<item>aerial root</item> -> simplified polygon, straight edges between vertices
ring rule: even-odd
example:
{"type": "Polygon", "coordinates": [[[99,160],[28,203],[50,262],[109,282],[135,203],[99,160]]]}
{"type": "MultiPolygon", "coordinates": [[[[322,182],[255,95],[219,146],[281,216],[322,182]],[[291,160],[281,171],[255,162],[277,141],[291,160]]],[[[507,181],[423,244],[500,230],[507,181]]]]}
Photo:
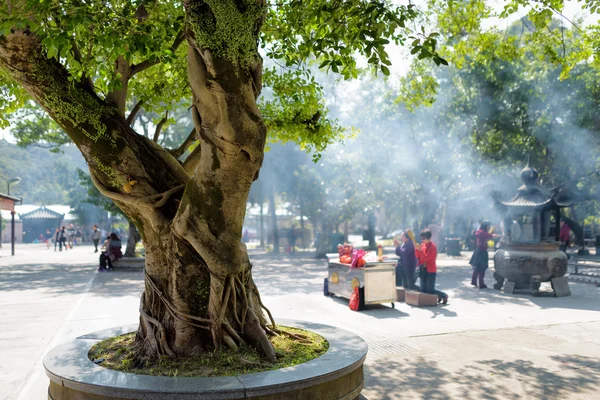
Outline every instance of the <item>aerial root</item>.
{"type": "Polygon", "coordinates": [[[276,329],[276,325],[273,317],[270,311],[262,302],[260,295],[256,286],[254,283],[252,283],[254,291],[259,302],[260,307],[267,312],[268,315],[273,329],[276,329]]]}
{"type": "Polygon", "coordinates": [[[277,328],[267,327],[267,333],[268,333],[273,336],[277,336],[281,335],[286,336],[295,340],[302,344],[310,344],[312,343],[310,339],[306,336],[302,334],[297,334],[281,329],[277,328]]]}
{"type": "Polygon", "coordinates": [[[147,335],[143,338],[158,355],[176,356],[169,346],[167,332],[164,325],[143,309],[145,302],[146,295],[151,295],[152,309],[157,306],[156,301],[163,305],[167,313],[174,318],[191,326],[210,331],[215,350],[223,345],[235,351],[239,350],[239,346],[247,343],[246,338],[264,352],[270,360],[274,360],[275,356],[267,335],[285,334],[301,342],[308,342],[307,338],[277,329],[272,314],[263,304],[255,284],[251,281],[249,291],[244,285],[245,276],[232,275],[222,280],[224,285],[210,295],[219,301],[219,306],[214,314],[207,318],[198,317],[178,310],[160,290],[145,270],[146,289],[141,294],[140,310],[141,319],[147,335]],[[262,318],[258,318],[256,313],[261,309],[255,310],[252,305],[251,294],[255,294],[260,307],[266,311],[270,320],[270,325],[262,318]],[[230,317],[226,315],[228,309],[235,314],[230,317]]]}
{"type": "Polygon", "coordinates": [[[223,333],[222,338],[223,336],[223,341],[227,347],[234,351],[238,351],[238,347],[233,339],[227,333],[223,333]]]}
{"type": "Polygon", "coordinates": [[[146,329],[146,335],[150,341],[152,347],[155,348],[159,355],[167,355],[172,357],[177,356],[171,349],[168,343],[166,330],[163,324],[146,313],[143,308],[145,293],[142,292],[139,310],[141,317],[146,329]],[[155,326],[158,331],[158,337],[156,337],[156,332],[154,328],[155,326]]]}
{"type": "Polygon", "coordinates": [[[240,364],[248,366],[261,367],[271,367],[275,364],[269,363],[261,363],[248,360],[240,356],[237,359],[240,364]]]}

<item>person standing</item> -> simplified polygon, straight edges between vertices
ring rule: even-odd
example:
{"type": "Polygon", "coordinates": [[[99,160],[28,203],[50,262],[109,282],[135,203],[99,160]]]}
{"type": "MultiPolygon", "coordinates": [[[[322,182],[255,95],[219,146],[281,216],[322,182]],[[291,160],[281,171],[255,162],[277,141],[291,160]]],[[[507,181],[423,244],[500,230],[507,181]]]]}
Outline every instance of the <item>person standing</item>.
{"type": "Polygon", "coordinates": [[[96,225],[93,226],[92,239],[95,249],[94,253],[97,253],[98,251],[98,246],[101,236],[101,232],[96,225]]]}
{"type": "Polygon", "coordinates": [[[67,237],[68,243],[67,243],[70,247],[72,249],[74,245],[75,236],[76,232],[73,224],[70,224],[68,229],[67,232],[67,237]]]}
{"type": "Polygon", "coordinates": [[[559,242],[560,240],[560,251],[564,252],[567,256],[568,258],[568,255],[566,251],[569,245],[570,239],[570,235],[571,229],[569,225],[565,222],[564,218],[561,218],[560,223],[559,242]]]}
{"type": "Polygon", "coordinates": [[[50,247],[50,244],[52,240],[53,235],[52,234],[51,230],[48,228],[45,233],[44,237],[47,245],[47,249],[51,248],[50,247]]]}
{"type": "Polygon", "coordinates": [[[415,289],[415,271],[417,264],[417,257],[416,257],[414,244],[408,236],[409,229],[401,234],[401,243],[397,240],[393,241],[396,248],[396,253],[400,258],[396,272],[396,285],[399,286],[401,285],[407,290],[415,289]]]}
{"type": "Polygon", "coordinates": [[[476,287],[479,286],[479,289],[486,289],[487,287],[484,282],[485,273],[489,266],[488,241],[492,239],[495,236],[489,232],[490,228],[490,222],[485,221],[480,225],[480,229],[476,231],[475,235],[476,239],[476,244],[474,252],[469,263],[473,268],[472,280],[471,284],[476,287]]]}
{"type": "Polygon", "coordinates": [[[78,226],[77,226],[75,234],[74,245],[78,245],[77,244],[81,245],[82,243],[82,231],[80,227],[78,226]]]}
{"type": "Polygon", "coordinates": [[[436,294],[438,297],[438,303],[443,302],[443,304],[447,304],[448,300],[448,295],[441,291],[435,289],[435,285],[437,272],[436,257],[437,259],[437,249],[435,245],[431,240],[432,235],[430,229],[423,229],[420,234],[422,244],[415,244],[415,253],[419,264],[424,266],[424,269],[422,277],[421,292],[432,294],[436,294]]]}
{"type": "Polygon", "coordinates": [[[61,231],[59,227],[57,228],[56,229],[54,235],[54,251],[56,252],[58,246],[60,242],[60,233],[61,231]]]}
{"type": "Polygon", "coordinates": [[[67,250],[67,232],[65,227],[63,226],[60,232],[59,233],[59,251],[62,251],[63,245],[65,249],[66,252],[67,250]]]}

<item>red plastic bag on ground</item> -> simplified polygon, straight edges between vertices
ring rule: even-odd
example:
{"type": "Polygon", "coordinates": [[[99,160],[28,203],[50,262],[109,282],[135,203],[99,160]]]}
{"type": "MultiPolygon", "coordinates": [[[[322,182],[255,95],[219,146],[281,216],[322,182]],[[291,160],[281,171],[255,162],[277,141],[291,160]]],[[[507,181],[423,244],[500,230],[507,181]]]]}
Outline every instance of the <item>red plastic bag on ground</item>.
{"type": "Polygon", "coordinates": [[[359,288],[356,285],[353,292],[350,297],[349,304],[349,308],[354,311],[358,311],[360,302],[359,288]]]}

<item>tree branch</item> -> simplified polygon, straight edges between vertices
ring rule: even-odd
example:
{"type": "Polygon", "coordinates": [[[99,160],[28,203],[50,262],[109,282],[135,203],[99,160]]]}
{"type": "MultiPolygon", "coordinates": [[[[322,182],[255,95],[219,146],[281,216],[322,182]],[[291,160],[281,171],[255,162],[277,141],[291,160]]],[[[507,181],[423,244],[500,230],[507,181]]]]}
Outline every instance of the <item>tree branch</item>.
{"type": "MultiPolygon", "coordinates": [[[[130,77],[155,65],[159,64],[160,60],[159,58],[148,59],[143,61],[138,64],[131,65],[130,77]]],[[[185,40],[185,31],[183,27],[178,33],[170,49],[173,54],[185,40]]]]}
{"type": "Polygon", "coordinates": [[[158,143],[158,141],[163,125],[167,122],[168,118],[168,109],[165,113],[165,115],[159,122],[156,127],[153,139],[154,142],[158,143]]]}
{"type": "Polygon", "coordinates": [[[74,59],[80,63],[81,65],[82,61],[82,55],[80,51],[74,38],[71,38],[71,45],[73,53],[74,59]]]}
{"type": "Polygon", "coordinates": [[[103,195],[115,201],[134,206],[145,207],[152,209],[156,209],[164,206],[171,196],[185,188],[185,184],[181,184],[172,188],[165,192],[147,196],[136,197],[113,191],[108,188],[102,183],[98,179],[94,174],[94,170],[90,170],[90,176],[93,183],[103,195]],[[152,201],[158,199],[159,200],[155,202],[152,201]]]}
{"type": "Polygon", "coordinates": [[[151,204],[151,208],[157,209],[165,205],[171,196],[176,193],[184,189],[185,188],[185,184],[181,184],[161,194],[154,195],[148,197],[155,198],[160,195],[161,195],[161,199],[156,202],[151,204]]]}
{"type": "Polygon", "coordinates": [[[186,139],[184,141],[180,146],[175,149],[168,150],[175,158],[179,158],[196,139],[196,132],[195,128],[193,128],[186,139]]]}
{"type": "Polygon", "coordinates": [[[198,145],[186,159],[183,164],[183,168],[189,173],[193,174],[200,162],[201,156],[201,147],[199,143],[198,145]]]}
{"type": "Polygon", "coordinates": [[[550,11],[551,10],[562,18],[568,21],[573,26],[578,30],[581,32],[583,32],[583,31],[580,26],[579,26],[572,21],[563,14],[554,8],[550,6],[549,7],[550,11]]]}
{"type": "Polygon", "coordinates": [[[139,100],[134,106],[127,118],[126,121],[130,127],[133,123],[137,115],[141,109],[144,102],[143,100],[139,100]]]}
{"type": "Polygon", "coordinates": [[[145,139],[146,143],[157,151],[161,159],[166,163],[170,170],[177,179],[179,181],[182,183],[187,183],[191,178],[190,174],[188,173],[175,157],[174,157],[164,148],[158,144],[145,137],[140,135],[140,139],[141,138],[145,139]]]}

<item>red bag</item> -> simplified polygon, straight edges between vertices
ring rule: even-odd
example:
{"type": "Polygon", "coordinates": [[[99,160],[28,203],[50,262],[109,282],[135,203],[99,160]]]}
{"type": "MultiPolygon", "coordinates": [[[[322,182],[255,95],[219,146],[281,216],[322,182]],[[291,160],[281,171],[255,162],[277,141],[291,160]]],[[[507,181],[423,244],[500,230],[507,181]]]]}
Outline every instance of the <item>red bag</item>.
{"type": "MultiPolygon", "coordinates": [[[[364,250],[360,249],[361,250],[354,250],[352,254],[351,268],[355,268],[359,267],[359,259],[360,261],[364,255],[365,257],[366,253],[364,250]]],[[[362,265],[363,267],[364,265],[364,261],[362,265]]]]}
{"type": "Polygon", "coordinates": [[[359,290],[358,286],[356,286],[351,296],[350,297],[349,304],[349,308],[354,311],[358,311],[359,309],[360,299],[359,290]]]}

